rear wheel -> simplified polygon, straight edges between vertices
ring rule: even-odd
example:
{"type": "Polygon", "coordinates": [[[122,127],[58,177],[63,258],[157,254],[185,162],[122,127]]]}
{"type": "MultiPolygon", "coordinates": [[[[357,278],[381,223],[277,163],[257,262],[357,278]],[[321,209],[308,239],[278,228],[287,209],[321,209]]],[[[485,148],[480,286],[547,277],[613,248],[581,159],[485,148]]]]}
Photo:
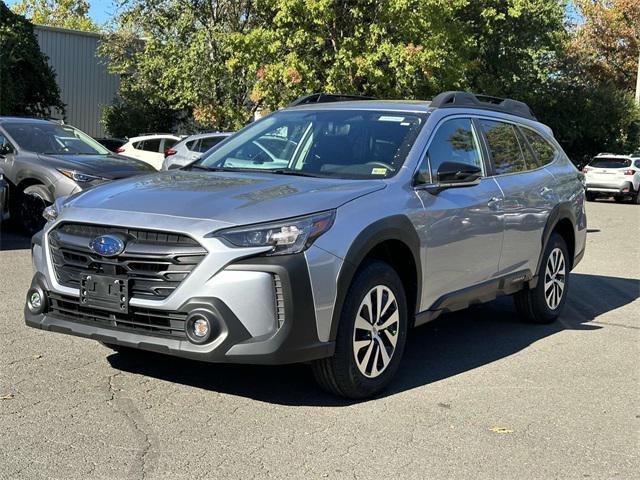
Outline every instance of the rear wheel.
{"type": "Polygon", "coordinates": [[[407,330],[407,308],[404,288],[398,275],[387,263],[374,261],[364,265],[357,273],[350,287],[343,307],[337,334],[334,357],[319,360],[313,363],[313,372],[318,383],[325,389],[334,394],[350,398],[363,398],[371,396],[383,389],[390,381],[398,369],[405,345],[407,330]]]}
{"type": "Polygon", "coordinates": [[[42,229],[46,222],[42,215],[45,208],[52,203],[48,200],[49,193],[44,185],[38,184],[26,187],[23,191],[18,194],[17,202],[19,202],[15,207],[18,218],[16,219],[22,228],[27,234],[32,235],[42,229]]]}
{"type": "Polygon", "coordinates": [[[538,280],[535,288],[521,291],[514,295],[515,306],[520,316],[527,322],[543,324],[554,322],[563,310],[568,291],[569,281],[569,258],[566,243],[559,234],[553,233],[548,242],[538,274],[538,280]]]}

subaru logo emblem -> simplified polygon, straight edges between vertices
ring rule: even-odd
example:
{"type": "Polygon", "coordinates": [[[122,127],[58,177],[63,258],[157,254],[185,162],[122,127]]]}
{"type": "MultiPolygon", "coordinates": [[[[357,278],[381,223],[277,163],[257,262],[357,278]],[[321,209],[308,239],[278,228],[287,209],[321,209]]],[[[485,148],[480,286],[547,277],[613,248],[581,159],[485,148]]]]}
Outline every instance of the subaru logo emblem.
{"type": "Polygon", "coordinates": [[[113,257],[122,253],[125,248],[125,242],[119,236],[110,234],[102,235],[95,238],[90,242],[89,247],[92,251],[99,255],[106,257],[113,257]]]}

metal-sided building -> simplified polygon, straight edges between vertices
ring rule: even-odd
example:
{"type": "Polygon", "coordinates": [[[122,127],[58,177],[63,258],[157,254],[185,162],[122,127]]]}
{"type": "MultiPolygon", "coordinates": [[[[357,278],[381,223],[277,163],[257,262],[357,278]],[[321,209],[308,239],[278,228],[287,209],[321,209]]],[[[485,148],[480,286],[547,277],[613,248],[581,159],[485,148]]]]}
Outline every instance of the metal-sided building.
{"type": "Polygon", "coordinates": [[[95,137],[105,137],[104,126],[101,121],[103,107],[114,102],[119,86],[119,77],[108,73],[105,61],[97,56],[97,48],[101,38],[100,34],[38,25],[34,25],[39,44],[43,53],[49,57],[49,63],[56,73],[56,80],[61,92],[62,101],[66,104],[65,122],[71,124],[95,137]]]}

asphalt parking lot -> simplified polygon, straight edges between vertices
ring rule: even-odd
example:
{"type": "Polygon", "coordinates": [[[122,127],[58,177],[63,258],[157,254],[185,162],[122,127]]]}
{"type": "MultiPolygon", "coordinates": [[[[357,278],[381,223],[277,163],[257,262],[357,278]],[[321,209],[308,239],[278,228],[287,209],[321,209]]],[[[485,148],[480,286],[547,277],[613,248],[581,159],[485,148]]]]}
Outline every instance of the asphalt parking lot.
{"type": "Polygon", "coordinates": [[[106,478],[158,478],[177,479],[216,478],[416,478],[509,479],[638,478],[640,460],[640,206],[599,201],[588,204],[589,228],[587,256],[571,276],[570,298],[561,321],[547,327],[519,323],[508,298],[469,311],[443,317],[410,333],[406,354],[397,381],[378,399],[357,403],[341,401],[318,390],[307,366],[268,367],[203,364],[148,354],[133,357],[117,354],[93,341],[25,328],[22,315],[24,297],[31,278],[28,240],[3,227],[0,252],[0,478],[106,478]]]}

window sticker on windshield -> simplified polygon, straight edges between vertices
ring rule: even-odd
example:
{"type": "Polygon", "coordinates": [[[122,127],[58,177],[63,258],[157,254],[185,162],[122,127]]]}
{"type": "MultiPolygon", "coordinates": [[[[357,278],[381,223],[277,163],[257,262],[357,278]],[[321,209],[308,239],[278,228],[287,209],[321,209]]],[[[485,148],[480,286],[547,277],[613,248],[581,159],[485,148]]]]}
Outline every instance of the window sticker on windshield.
{"type": "Polygon", "coordinates": [[[405,117],[393,116],[381,116],[377,119],[380,121],[393,122],[403,122],[405,119],[405,117]]]}
{"type": "Polygon", "coordinates": [[[386,175],[387,171],[387,169],[385,168],[373,168],[371,174],[374,175],[386,175]]]}

